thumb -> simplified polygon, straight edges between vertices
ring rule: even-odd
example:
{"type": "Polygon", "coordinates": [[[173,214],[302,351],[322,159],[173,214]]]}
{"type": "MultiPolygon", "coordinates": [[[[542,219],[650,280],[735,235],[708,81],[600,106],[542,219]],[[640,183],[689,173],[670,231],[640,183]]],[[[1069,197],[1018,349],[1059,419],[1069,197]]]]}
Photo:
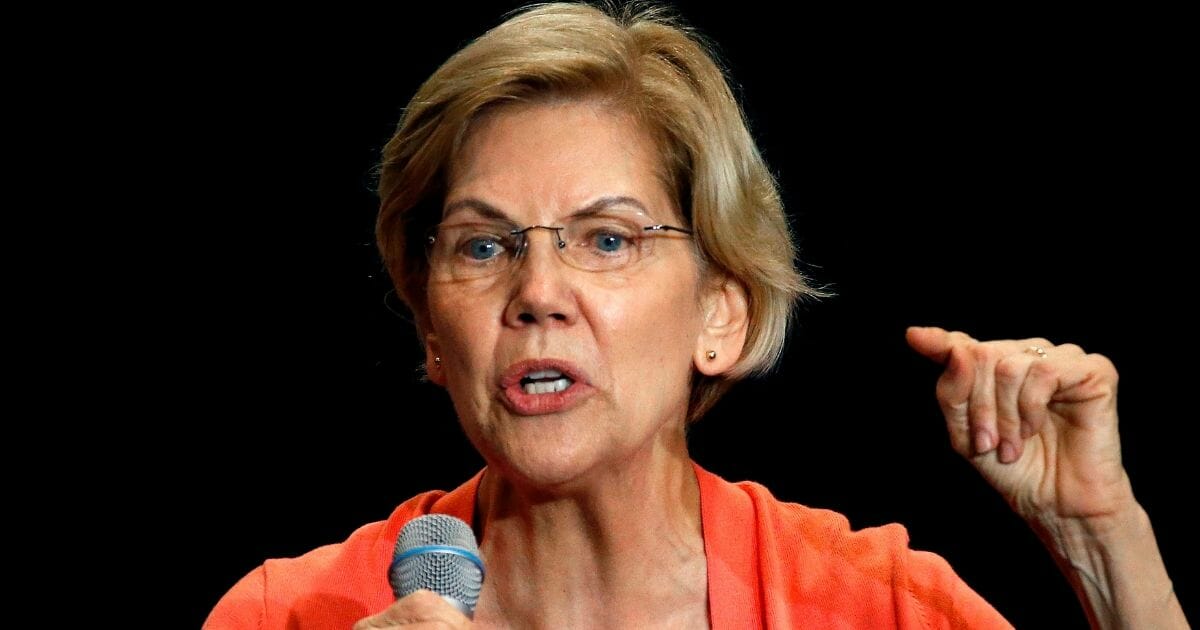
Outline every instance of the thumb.
{"type": "Polygon", "coordinates": [[[909,326],[906,331],[906,341],[916,352],[940,364],[945,364],[950,357],[950,353],[953,346],[950,332],[938,327],[929,327],[909,326]]]}

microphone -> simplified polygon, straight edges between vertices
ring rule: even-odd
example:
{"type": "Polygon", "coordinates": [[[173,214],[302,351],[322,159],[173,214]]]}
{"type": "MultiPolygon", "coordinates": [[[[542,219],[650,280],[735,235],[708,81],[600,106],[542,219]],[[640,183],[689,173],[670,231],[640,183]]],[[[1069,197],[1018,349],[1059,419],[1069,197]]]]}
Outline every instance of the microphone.
{"type": "Polygon", "coordinates": [[[413,519],[402,528],[394,549],[393,560],[389,569],[389,582],[397,600],[420,589],[430,590],[440,595],[468,617],[472,618],[484,578],[484,568],[473,532],[465,522],[457,518],[441,514],[430,514],[413,519]]]}

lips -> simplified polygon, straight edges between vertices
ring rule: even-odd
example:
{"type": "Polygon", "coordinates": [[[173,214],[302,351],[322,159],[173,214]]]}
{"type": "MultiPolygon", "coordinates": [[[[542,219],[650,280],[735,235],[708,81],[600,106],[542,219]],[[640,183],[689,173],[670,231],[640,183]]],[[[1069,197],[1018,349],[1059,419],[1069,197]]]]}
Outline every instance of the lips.
{"type": "Polygon", "coordinates": [[[594,390],[581,369],[569,362],[557,359],[532,359],[518,362],[508,367],[503,373],[499,381],[499,387],[503,394],[503,399],[509,409],[519,415],[540,415],[565,411],[577,405],[594,390]]]}

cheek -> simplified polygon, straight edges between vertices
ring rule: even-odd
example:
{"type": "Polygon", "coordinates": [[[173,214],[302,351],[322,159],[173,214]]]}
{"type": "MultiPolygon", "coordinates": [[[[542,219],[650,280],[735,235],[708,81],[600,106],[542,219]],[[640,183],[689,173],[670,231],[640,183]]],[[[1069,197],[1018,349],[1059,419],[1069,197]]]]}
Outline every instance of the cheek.
{"type": "Polygon", "coordinates": [[[446,291],[431,291],[428,299],[431,327],[442,353],[452,356],[458,371],[477,369],[485,357],[481,350],[495,346],[490,341],[495,337],[499,317],[495,314],[495,308],[480,296],[468,297],[462,292],[450,290],[446,291]]]}
{"type": "Polygon", "coordinates": [[[600,335],[600,341],[611,349],[620,372],[635,375],[637,379],[675,380],[677,371],[690,369],[695,340],[699,332],[699,310],[692,292],[665,290],[661,286],[634,291],[623,291],[610,295],[598,294],[606,299],[595,300],[596,331],[608,331],[607,339],[600,335]]]}

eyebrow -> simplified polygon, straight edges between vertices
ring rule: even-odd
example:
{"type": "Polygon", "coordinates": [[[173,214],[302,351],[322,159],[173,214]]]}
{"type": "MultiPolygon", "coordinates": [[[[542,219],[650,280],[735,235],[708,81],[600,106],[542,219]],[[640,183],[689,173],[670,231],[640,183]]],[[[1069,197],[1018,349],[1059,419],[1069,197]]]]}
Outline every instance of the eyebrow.
{"type": "MultiPolygon", "coordinates": [[[[449,204],[444,208],[443,219],[460,210],[473,210],[485,218],[499,220],[518,225],[508,214],[496,207],[477,198],[468,197],[449,204]]],[[[602,197],[582,208],[577,210],[565,218],[571,218],[597,214],[617,205],[627,205],[635,208],[650,218],[650,213],[642,203],[634,197],[617,195],[602,197]]]]}

